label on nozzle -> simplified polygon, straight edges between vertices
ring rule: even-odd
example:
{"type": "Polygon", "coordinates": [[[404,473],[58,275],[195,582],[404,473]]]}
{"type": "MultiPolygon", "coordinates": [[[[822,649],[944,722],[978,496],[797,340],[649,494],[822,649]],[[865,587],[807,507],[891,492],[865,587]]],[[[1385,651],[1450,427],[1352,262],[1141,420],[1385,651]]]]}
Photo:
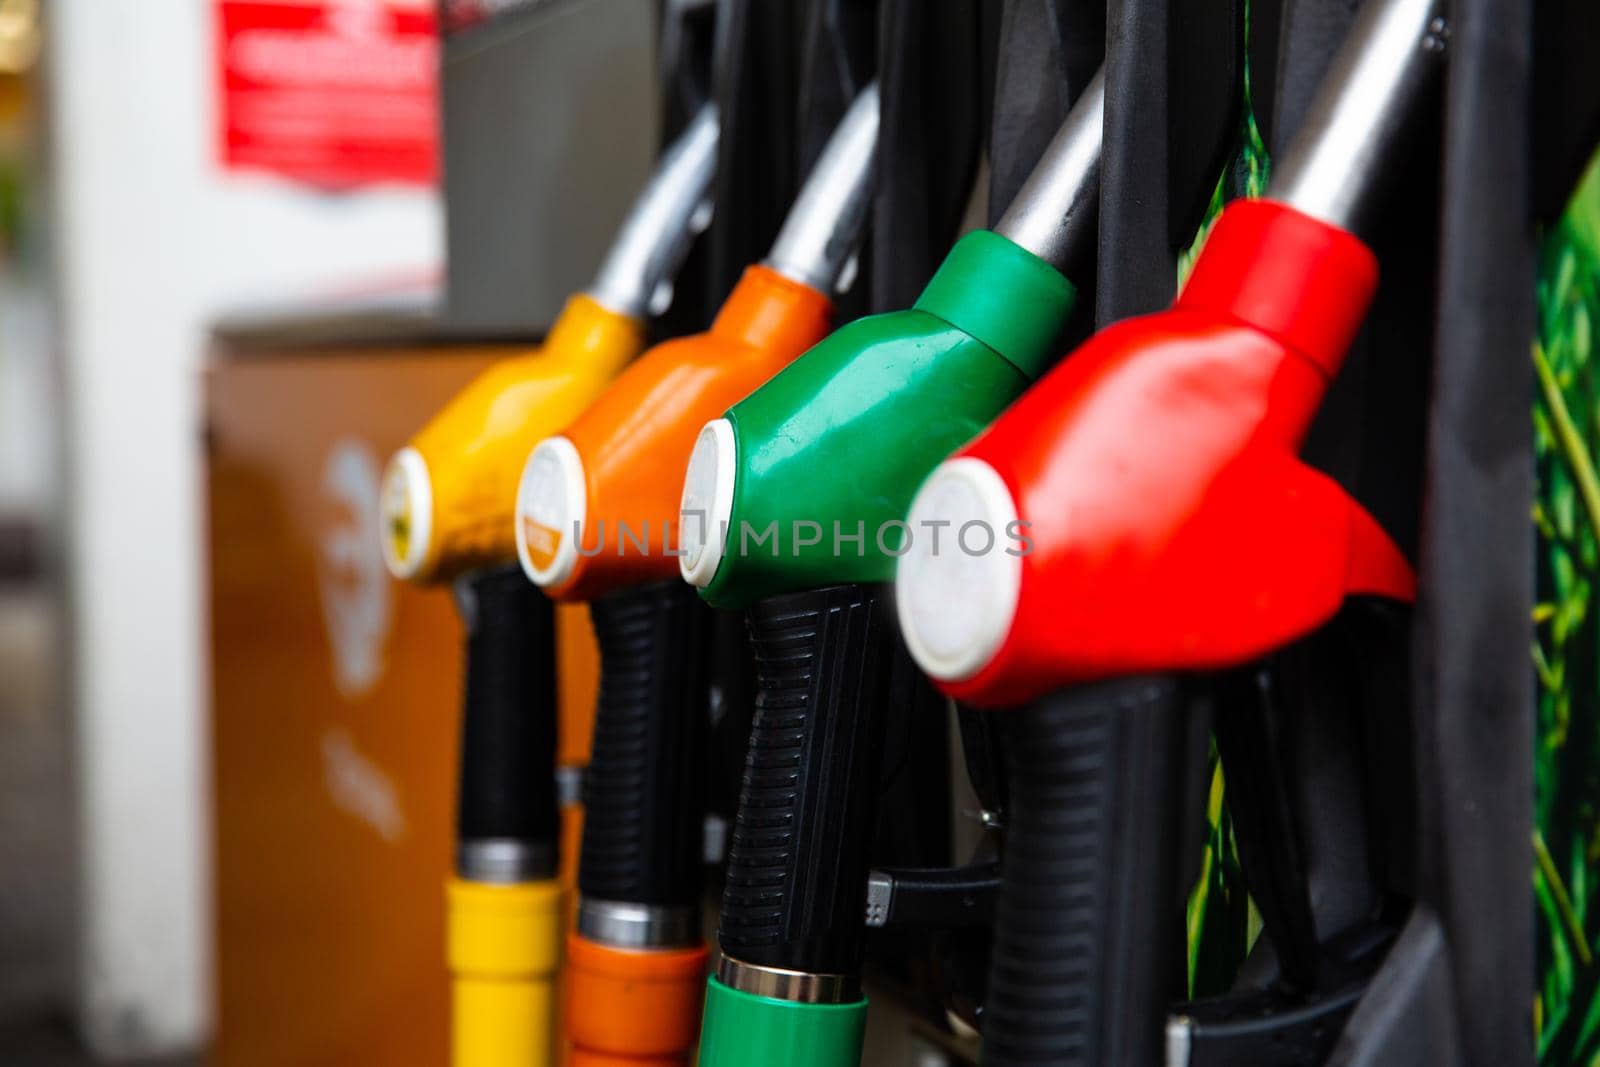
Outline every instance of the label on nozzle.
{"type": "Polygon", "coordinates": [[[547,569],[553,564],[560,545],[560,531],[553,526],[545,525],[534,519],[525,516],[522,520],[522,533],[529,558],[536,569],[547,569]]]}
{"type": "Polygon", "coordinates": [[[392,574],[401,579],[409,579],[419,575],[427,555],[432,531],[432,488],[426,462],[416,448],[406,447],[392,458],[384,474],[380,499],[381,543],[385,563],[392,574]]]}
{"type": "Polygon", "coordinates": [[[403,560],[409,557],[412,540],[412,515],[411,494],[402,474],[397,468],[391,467],[381,491],[383,534],[386,541],[386,555],[397,560],[403,560]]]}
{"type": "Polygon", "coordinates": [[[586,499],[582,462],[572,442],[564,437],[553,437],[539,443],[531,453],[524,468],[516,504],[516,536],[519,558],[530,579],[541,586],[557,585],[570,576],[576,562],[578,541],[582,536],[586,499]]]}
{"type": "Polygon", "coordinates": [[[699,589],[709,585],[722,561],[732,507],[735,454],[732,425],[725,417],[706,424],[699,434],[686,469],[680,519],[682,526],[680,572],[685,581],[699,589]]]}

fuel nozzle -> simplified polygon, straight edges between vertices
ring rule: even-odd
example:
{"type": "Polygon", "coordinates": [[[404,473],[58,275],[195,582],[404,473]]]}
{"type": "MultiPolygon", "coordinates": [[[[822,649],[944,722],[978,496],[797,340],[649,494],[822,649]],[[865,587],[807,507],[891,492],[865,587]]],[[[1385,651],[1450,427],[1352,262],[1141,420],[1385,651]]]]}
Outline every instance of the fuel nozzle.
{"type": "Polygon", "coordinates": [[[907,532],[903,520],[916,485],[948,451],[977,432],[1046,368],[1074,304],[1075,290],[1063,272],[1085,262],[1095,243],[1103,93],[1098,76],[1068,115],[997,231],[976,231],[957,242],[912,309],[866,318],[842,328],[701,431],[684,478],[682,574],[716,607],[747,607],[758,685],[749,752],[731,842],[719,933],[722,960],[707,995],[701,1062],[708,1067],[748,1062],[853,1064],[859,1061],[866,1006],[858,981],[866,934],[863,922],[879,755],[889,702],[933,697],[897,644],[889,598],[882,591],[907,532]],[[762,1036],[803,1030],[825,1050],[812,1059],[762,1036]]]}
{"type": "Polygon", "coordinates": [[[1410,568],[1393,543],[1331,480],[1300,463],[1295,453],[1362,320],[1377,284],[1377,259],[1348,228],[1368,215],[1438,73],[1448,34],[1437,0],[1369,0],[1334,63],[1264,199],[1236,201],[1224,210],[1171,311],[1114,325],[1090,340],[980,437],[937,469],[918,493],[909,521],[1024,533],[1001,551],[940,553],[926,539],[913,543],[899,566],[898,611],[912,654],[947,691],[982,705],[1012,705],[1074,681],[1154,670],[1204,669],[1246,661],[1320,625],[1351,592],[1409,596],[1410,568]],[[1145,611],[1152,602],[1163,605],[1160,626],[1145,611]]]}
{"type": "Polygon", "coordinates": [[[591,292],[572,296],[538,352],[497,362],[460,392],[391,461],[382,488],[382,548],[392,574],[420,584],[456,579],[459,606],[468,632],[456,868],[447,890],[448,957],[453,979],[453,1061],[458,1067],[555,1062],[555,974],[560,957],[563,889],[557,875],[555,627],[553,604],[520,575],[510,534],[518,467],[533,442],[572,419],[643,346],[649,297],[670,281],[696,231],[704,226],[718,134],[716,111],[708,106],[666,152],[624,226],[591,292]]]}
{"type": "Polygon", "coordinates": [[[709,221],[708,191],[714,170],[719,128],[715,105],[706,105],[667,150],[626,220],[590,291],[571,296],[539,350],[496,362],[441,409],[389,463],[382,486],[382,549],[388,568],[398,578],[421,583],[448,579],[473,568],[511,561],[516,555],[511,533],[518,473],[530,447],[583,410],[621,368],[644,348],[646,315],[663,310],[652,298],[670,299],[670,283],[695,236],[709,221]]]}
{"type": "Polygon", "coordinates": [[[678,480],[699,427],[826,335],[833,313],[831,298],[860,240],[872,189],[879,108],[876,83],[858,93],[808,176],[766,263],[749,268],[706,333],[660,344],[634,363],[579,419],[533,448],[524,469],[517,507],[517,548],[526,574],[557,600],[589,600],[601,652],[601,681],[591,760],[583,782],[586,820],[579,866],[578,926],[568,948],[567,1030],[577,1062],[687,1063],[698,1036],[707,953],[701,933],[708,646],[713,614],[678,578],[674,549],[678,480]]]}
{"type": "Polygon", "coordinates": [[[728,608],[745,607],[769,595],[836,584],[888,581],[906,535],[903,520],[917,484],[948,451],[971,438],[1048,366],[1077,295],[1063,272],[1093,254],[1104,87],[1098,74],[1074,105],[997,231],[974,231],[957,242],[912,309],[867,318],[845,326],[700,431],[683,480],[681,573],[711,605],[728,608]]]}
{"type": "Polygon", "coordinates": [[[955,551],[917,540],[900,563],[895,590],[899,622],[914,657],[946,693],[981,706],[1003,709],[1011,793],[985,1028],[985,1065],[1157,1064],[1182,949],[1182,880],[1176,856],[1194,753],[1187,675],[1247,663],[1326,624],[1352,593],[1409,601],[1415,584],[1409,563],[1379,525],[1330,479],[1300,461],[1298,447],[1366,312],[1377,282],[1376,257],[1350,230],[1371,210],[1432,79],[1447,32],[1433,0],[1369,0],[1318,95],[1265,200],[1234,202],[1224,210],[1172,309],[1105,328],[932,474],[915,496],[909,522],[957,532],[955,551]]]}

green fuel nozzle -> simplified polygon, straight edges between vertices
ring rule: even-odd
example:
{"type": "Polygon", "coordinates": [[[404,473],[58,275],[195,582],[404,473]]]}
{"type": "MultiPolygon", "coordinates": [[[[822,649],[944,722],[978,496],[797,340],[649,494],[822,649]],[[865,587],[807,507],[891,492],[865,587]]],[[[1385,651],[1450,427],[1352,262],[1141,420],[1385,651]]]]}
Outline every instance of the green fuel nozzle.
{"type": "Polygon", "coordinates": [[[993,231],[971,232],[955,245],[912,309],[862,319],[837,331],[701,432],[687,469],[683,496],[681,573],[714,606],[737,609],[778,593],[829,585],[888,581],[910,531],[903,523],[916,487],[941,458],[976,434],[1051,364],[1077,293],[1065,274],[1093,254],[1104,87],[1098,74],[1072,109],[1017,198],[993,231]]]}
{"type": "Polygon", "coordinates": [[[757,667],[757,689],[750,745],[732,834],[718,936],[723,957],[707,991],[700,1064],[715,1067],[758,1062],[776,1067],[850,1067],[860,1061],[867,1006],[860,988],[871,836],[887,708],[934,696],[898,644],[889,600],[881,591],[907,532],[903,519],[917,485],[945,454],[974,435],[1047,367],[1073,305],[1075,290],[1064,274],[1089,254],[1096,235],[1103,88],[1097,76],[1067,118],[997,230],[970,233],[954,247],[912,309],[865,319],[839,330],[700,432],[684,481],[681,571],[710,603],[725,608],[746,607],[757,667]]]}

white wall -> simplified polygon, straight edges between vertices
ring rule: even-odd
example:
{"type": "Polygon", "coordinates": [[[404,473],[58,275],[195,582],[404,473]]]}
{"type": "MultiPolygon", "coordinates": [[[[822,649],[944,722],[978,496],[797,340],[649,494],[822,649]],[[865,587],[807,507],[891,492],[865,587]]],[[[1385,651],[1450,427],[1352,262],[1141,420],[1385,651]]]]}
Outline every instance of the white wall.
{"type": "Polygon", "coordinates": [[[0,270],[0,516],[23,516],[37,520],[48,518],[53,502],[56,470],[49,413],[54,394],[50,368],[50,322],[46,294],[38,280],[25,270],[0,270]]]}
{"type": "Polygon", "coordinates": [[[182,1048],[202,1039],[208,1024],[209,909],[202,534],[198,375],[207,323],[221,306],[293,295],[322,282],[436,266],[442,245],[435,197],[410,189],[327,196],[265,178],[222,175],[213,161],[212,5],[205,0],[55,0],[47,5],[52,172],[66,383],[68,462],[67,512],[82,835],[82,1018],[87,1038],[103,1054],[134,1055],[182,1048]]]}

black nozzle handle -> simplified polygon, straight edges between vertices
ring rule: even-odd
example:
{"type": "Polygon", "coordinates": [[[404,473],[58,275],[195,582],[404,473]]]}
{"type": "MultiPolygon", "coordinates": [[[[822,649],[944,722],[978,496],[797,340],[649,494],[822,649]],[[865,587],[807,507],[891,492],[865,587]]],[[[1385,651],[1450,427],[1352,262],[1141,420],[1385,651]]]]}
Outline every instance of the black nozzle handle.
{"type": "Polygon", "coordinates": [[[983,1032],[985,1067],[1090,1067],[1107,1064],[1152,1067],[1162,1062],[1168,1004],[1180,990],[1184,953],[1180,854],[1186,801],[1185,750],[1190,742],[1178,685],[1173,678],[1147,676],[1067,689],[1026,708],[1003,712],[1011,799],[983,1032]]]}
{"type": "Polygon", "coordinates": [[[464,879],[486,882],[520,882],[550,877],[554,874],[559,830],[555,780],[557,713],[553,604],[514,564],[470,572],[455,583],[456,601],[467,630],[460,770],[458,789],[456,869],[464,879]]]}
{"type": "Polygon", "coordinates": [[[589,607],[600,651],[600,684],[590,761],[584,779],[585,825],[579,862],[579,888],[584,899],[673,908],[697,909],[702,886],[707,707],[706,664],[711,612],[691,587],[675,580],[627,590],[594,600],[589,607]]]}
{"type": "Polygon", "coordinates": [[[749,609],[748,620],[757,668],[757,692],[751,736],[731,840],[719,935],[724,955],[756,966],[827,975],[855,975],[863,952],[866,882],[889,663],[894,640],[887,594],[862,586],[836,586],[770,598],[749,609]]]}

